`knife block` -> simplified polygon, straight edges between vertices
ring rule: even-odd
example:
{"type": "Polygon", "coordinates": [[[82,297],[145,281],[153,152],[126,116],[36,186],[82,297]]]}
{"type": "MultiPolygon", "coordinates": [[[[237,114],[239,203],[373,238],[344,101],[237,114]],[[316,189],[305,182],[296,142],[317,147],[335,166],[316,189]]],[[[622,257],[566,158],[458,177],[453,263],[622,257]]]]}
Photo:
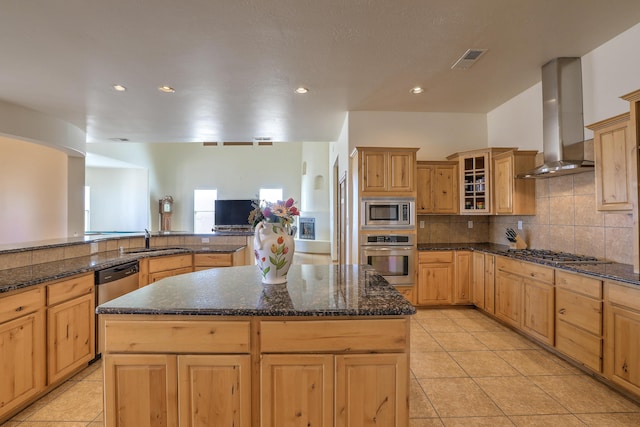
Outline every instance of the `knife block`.
{"type": "Polygon", "coordinates": [[[516,234],[516,242],[511,242],[509,246],[510,248],[511,249],[525,249],[528,247],[525,241],[521,238],[519,234],[516,234]]]}

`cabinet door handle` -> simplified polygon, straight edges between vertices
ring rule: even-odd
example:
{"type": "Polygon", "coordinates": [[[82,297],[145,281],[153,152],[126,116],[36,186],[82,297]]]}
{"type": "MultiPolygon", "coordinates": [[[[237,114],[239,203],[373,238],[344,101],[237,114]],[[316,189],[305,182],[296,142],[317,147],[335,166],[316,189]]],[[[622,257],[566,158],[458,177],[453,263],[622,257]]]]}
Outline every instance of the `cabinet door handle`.
{"type": "Polygon", "coordinates": [[[565,308],[561,308],[560,310],[559,308],[559,314],[563,315],[564,314],[566,313],[566,309],[565,308]]]}
{"type": "Polygon", "coordinates": [[[628,373],[628,366],[626,361],[625,360],[622,366],[622,371],[626,373],[628,373]]]}

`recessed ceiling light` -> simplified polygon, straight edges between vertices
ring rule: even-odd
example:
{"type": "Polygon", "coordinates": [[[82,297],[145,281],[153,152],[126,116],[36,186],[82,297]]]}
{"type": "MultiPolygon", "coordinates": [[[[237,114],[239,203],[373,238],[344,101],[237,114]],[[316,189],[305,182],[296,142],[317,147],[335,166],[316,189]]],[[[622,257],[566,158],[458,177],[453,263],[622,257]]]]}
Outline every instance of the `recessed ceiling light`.
{"type": "Polygon", "coordinates": [[[298,94],[305,94],[309,92],[309,89],[304,87],[299,87],[295,89],[295,92],[298,94]]]}
{"type": "Polygon", "coordinates": [[[410,90],[410,93],[415,94],[420,94],[424,92],[424,89],[422,87],[418,86],[414,87],[410,90]]]}
{"type": "Polygon", "coordinates": [[[124,86],[119,84],[115,84],[111,86],[113,87],[113,89],[117,91],[123,92],[127,90],[128,89],[124,86]]]}
{"type": "Polygon", "coordinates": [[[175,89],[169,86],[163,85],[165,86],[162,86],[158,87],[158,90],[165,93],[174,93],[175,91],[175,89]]]}

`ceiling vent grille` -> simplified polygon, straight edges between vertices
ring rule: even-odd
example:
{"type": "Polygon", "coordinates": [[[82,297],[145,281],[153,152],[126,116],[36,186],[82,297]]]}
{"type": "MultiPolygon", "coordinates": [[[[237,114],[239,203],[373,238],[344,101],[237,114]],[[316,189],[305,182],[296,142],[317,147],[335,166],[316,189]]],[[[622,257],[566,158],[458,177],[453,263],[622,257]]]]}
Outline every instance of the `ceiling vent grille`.
{"type": "Polygon", "coordinates": [[[469,49],[452,65],[451,69],[467,69],[477,62],[481,56],[482,56],[486,53],[488,49],[469,49]]]}

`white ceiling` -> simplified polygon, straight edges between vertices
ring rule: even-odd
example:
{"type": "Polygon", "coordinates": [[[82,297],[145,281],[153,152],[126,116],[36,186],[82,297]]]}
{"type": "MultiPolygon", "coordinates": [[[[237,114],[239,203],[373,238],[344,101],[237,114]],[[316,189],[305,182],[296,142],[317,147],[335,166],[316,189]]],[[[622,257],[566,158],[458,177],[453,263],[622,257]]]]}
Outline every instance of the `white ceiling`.
{"type": "Polygon", "coordinates": [[[133,142],[251,141],[254,137],[271,137],[277,141],[331,141],[337,139],[347,111],[360,110],[431,112],[487,112],[539,81],[541,65],[557,56],[582,56],[640,21],[640,0],[161,0],[2,0],[0,7],[0,99],[67,120],[86,130],[88,142],[104,142],[112,138],[126,138],[133,142]],[[469,48],[488,48],[488,52],[470,70],[450,70],[451,65],[469,48]],[[413,85],[425,86],[426,92],[418,96],[408,93],[413,85]],[[307,86],[311,92],[301,96],[293,93],[297,86],[307,86]],[[168,84],[177,92],[165,95],[156,88],[168,84]],[[129,90],[118,94],[110,85],[121,83],[129,90]]]}

